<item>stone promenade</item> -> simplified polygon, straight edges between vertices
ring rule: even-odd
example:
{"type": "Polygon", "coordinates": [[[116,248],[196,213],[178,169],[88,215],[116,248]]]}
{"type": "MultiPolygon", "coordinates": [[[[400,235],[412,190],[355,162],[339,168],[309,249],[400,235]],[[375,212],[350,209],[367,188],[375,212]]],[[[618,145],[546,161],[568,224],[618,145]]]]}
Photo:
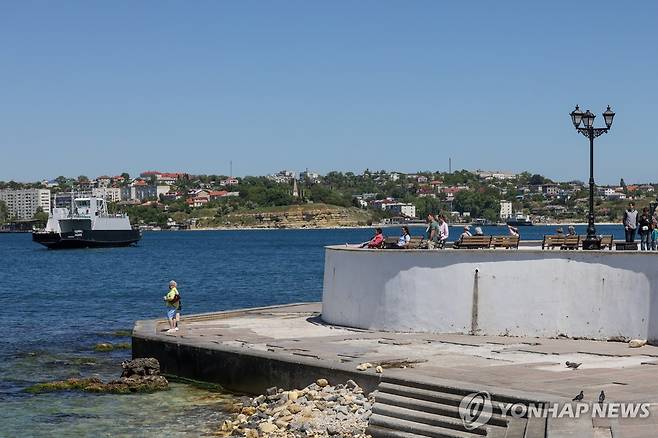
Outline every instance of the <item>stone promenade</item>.
{"type": "MultiPolygon", "coordinates": [[[[564,339],[524,338],[493,336],[476,336],[452,334],[398,333],[372,331],[326,325],[320,318],[321,304],[313,303],[199,315],[183,318],[180,331],[174,335],[165,333],[166,321],[140,321],[136,323],[133,339],[134,355],[153,354],[158,345],[166,345],[169,350],[158,357],[166,368],[167,357],[173,358],[175,349],[186,348],[209,351],[213,350],[327,370],[323,377],[330,379],[339,372],[341,376],[358,373],[364,378],[377,379],[382,376],[422,381],[449,380],[474,388],[495,388],[501,392],[528,394],[547,400],[563,401],[572,398],[582,390],[585,402],[596,402],[601,390],[605,391],[606,401],[627,402],[652,402],[652,415],[647,419],[620,419],[614,424],[618,434],[623,437],[658,436],[658,348],[650,345],[631,349],[627,343],[564,339]],[[583,363],[577,370],[566,368],[565,361],[583,363]],[[357,371],[357,366],[368,362],[374,366],[364,371],[357,371]],[[384,370],[380,375],[374,369],[379,365],[384,370]]],[[[196,364],[195,377],[204,372],[212,372],[208,365],[196,364]]],[[[170,365],[170,371],[184,368],[185,364],[170,365]]]]}

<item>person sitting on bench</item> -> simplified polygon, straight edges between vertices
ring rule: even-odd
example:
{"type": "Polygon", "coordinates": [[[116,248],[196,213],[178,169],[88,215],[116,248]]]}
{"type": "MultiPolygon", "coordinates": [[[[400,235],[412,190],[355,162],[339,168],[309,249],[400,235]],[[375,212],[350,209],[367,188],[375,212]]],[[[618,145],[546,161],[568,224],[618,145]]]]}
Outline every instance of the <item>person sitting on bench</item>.
{"type": "Polygon", "coordinates": [[[369,247],[367,248],[380,248],[384,242],[384,238],[382,229],[378,227],[378,228],[375,229],[375,235],[370,241],[362,243],[361,248],[369,247]]]}
{"type": "Polygon", "coordinates": [[[408,226],[403,226],[402,229],[402,233],[396,245],[397,248],[403,248],[407,247],[411,239],[411,238],[408,226]]]}

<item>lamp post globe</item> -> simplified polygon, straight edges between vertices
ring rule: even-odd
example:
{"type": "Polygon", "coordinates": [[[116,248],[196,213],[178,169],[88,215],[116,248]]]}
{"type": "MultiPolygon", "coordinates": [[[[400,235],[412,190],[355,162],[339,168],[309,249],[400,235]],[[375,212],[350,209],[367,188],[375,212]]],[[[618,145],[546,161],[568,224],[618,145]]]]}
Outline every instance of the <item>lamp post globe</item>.
{"type": "Polygon", "coordinates": [[[582,121],[585,128],[589,128],[593,127],[594,119],[596,116],[589,110],[588,110],[583,114],[582,119],[582,121]]]}
{"type": "Polygon", "coordinates": [[[570,113],[571,119],[572,117],[572,122],[575,128],[579,127],[582,121],[583,112],[580,110],[578,105],[576,105],[575,110],[570,113]]]}
{"type": "Polygon", "coordinates": [[[608,128],[610,128],[613,122],[613,121],[615,114],[611,109],[612,108],[608,105],[606,111],[602,114],[604,118],[605,123],[608,128]]]}

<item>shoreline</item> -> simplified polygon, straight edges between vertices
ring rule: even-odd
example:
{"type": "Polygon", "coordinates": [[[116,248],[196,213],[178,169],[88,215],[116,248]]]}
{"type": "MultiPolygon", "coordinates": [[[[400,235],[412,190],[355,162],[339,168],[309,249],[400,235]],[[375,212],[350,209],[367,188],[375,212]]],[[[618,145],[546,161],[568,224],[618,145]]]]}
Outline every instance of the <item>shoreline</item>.
{"type": "MultiPolygon", "coordinates": [[[[318,226],[296,227],[250,227],[246,226],[226,227],[200,227],[188,229],[170,230],[165,229],[157,230],[142,230],[147,232],[190,231],[242,231],[265,230],[326,230],[349,229],[371,229],[379,227],[382,228],[397,228],[405,225],[410,226],[417,226],[421,227],[427,225],[419,223],[407,224],[384,224],[362,225],[338,226],[318,226]]],[[[521,229],[532,229],[532,227],[549,226],[587,226],[589,223],[581,222],[566,222],[564,223],[538,223],[531,226],[522,226],[521,229]]],[[[616,225],[622,226],[622,224],[615,222],[602,222],[595,225],[609,226],[616,225]]],[[[468,225],[472,227],[479,226],[472,224],[449,224],[450,227],[458,228],[468,225]]],[[[492,225],[483,225],[486,227],[506,227],[506,224],[494,224],[492,225]]]]}

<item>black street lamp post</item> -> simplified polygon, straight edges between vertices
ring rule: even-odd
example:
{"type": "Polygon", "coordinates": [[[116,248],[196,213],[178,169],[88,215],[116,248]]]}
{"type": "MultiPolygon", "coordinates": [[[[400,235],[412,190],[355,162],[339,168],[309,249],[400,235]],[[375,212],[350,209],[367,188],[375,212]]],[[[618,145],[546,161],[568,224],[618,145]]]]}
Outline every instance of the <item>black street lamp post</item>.
{"type": "Polygon", "coordinates": [[[604,133],[607,133],[611,127],[615,114],[611,109],[609,105],[606,111],[602,113],[607,128],[593,128],[594,120],[596,116],[588,110],[584,114],[577,105],[575,110],[570,113],[574,127],[590,141],[590,167],[589,190],[589,209],[587,235],[582,246],[584,250],[601,249],[601,243],[600,239],[596,234],[594,210],[594,190],[595,186],[593,172],[594,168],[593,163],[594,143],[594,139],[604,133]],[[580,126],[582,122],[583,127],[580,126]]]}

